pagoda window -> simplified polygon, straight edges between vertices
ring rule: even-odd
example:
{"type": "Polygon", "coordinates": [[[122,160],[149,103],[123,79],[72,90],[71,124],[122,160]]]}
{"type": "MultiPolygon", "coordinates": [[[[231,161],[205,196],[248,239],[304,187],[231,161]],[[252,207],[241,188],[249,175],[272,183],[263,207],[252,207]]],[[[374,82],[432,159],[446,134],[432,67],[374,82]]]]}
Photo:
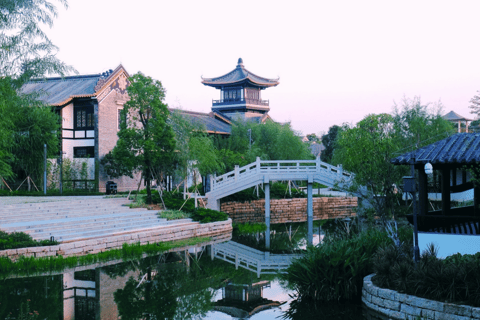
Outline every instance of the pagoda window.
{"type": "Polygon", "coordinates": [[[226,101],[232,101],[241,100],[242,96],[241,93],[241,89],[229,89],[223,91],[224,99],[226,101]]]}

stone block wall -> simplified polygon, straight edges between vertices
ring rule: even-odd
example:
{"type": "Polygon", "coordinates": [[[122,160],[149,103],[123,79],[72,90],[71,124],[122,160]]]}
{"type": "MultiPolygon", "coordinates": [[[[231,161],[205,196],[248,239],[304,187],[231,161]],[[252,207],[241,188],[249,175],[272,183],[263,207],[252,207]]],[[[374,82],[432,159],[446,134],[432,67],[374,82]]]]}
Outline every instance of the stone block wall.
{"type": "Polygon", "coordinates": [[[175,226],[164,226],[148,230],[144,230],[139,232],[130,232],[122,234],[118,234],[80,241],[76,241],[60,244],[55,246],[51,246],[24,248],[4,250],[0,251],[0,257],[3,256],[9,257],[12,261],[16,261],[20,256],[29,257],[40,257],[57,256],[61,255],[65,257],[72,256],[78,256],[97,253],[108,250],[121,248],[124,243],[132,244],[137,243],[143,244],[165,242],[179,240],[196,237],[211,237],[213,241],[222,239],[226,241],[231,239],[232,225],[232,221],[230,220],[203,224],[196,222],[190,224],[175,226]]]}
{"type": "MultiPolygon", "coordinates": [[[[343,218],[349,216],[354,216],[358,202],[356,197],[320,197],[318,198],[313,198],[313,210],[314,220],[318,220],[339,218],[343,218]]],[[[271,199],[270,204],[270,218],[272,224],[298,222],[303,222],[307,220],[307,198],[297,198],[295,199],[271,199]]],[[[237,223],[254,222],[265,222],[265,200],[256,200],[248,202],[226,202],[221,204],[221,211],[227,213],[232,220],[237,223]]]]}
{"type": "Polygon", "coordinates": [[[391,319],[423,319],[446,320],[461,320],[480,319],[480,308],[436,301],[400,293],[392,290],[376,287],[371,280],[374,274],[364,277],[362,293],[362,300],[367,307],[386,316],[391,319]]]}

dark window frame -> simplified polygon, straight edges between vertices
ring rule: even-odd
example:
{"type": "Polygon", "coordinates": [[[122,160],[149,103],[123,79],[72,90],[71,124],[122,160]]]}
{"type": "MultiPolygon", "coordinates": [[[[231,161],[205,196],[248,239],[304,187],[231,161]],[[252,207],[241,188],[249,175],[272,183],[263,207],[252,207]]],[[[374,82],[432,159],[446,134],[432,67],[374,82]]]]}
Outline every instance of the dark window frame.
{"type": "Polygon", "coordinates": [[[86,146],[82,147],[73,147],[73,150],[74,158],[94,158],[95,156],[95,150],[94,146],[86,146]]]}
{"type": "Polygon", "coordinates": [[[94,128],[95,123],[94,118],[94,110],[93,106],[75,106],[74,109],[74,126],[75,130],[93,130],[94,128]],[[81,117],[80,119],[78,118],[81,117]]]}

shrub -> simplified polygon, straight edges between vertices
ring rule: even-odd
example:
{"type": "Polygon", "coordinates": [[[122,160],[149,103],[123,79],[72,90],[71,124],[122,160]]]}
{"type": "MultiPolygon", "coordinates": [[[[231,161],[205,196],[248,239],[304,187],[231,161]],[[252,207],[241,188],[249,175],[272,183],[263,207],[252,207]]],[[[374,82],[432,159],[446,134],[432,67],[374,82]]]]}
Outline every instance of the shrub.
{"type": "Polygon", "coordinates": [[[434,300],[465,303],[475,306],[480,306],[480,253],[473,255],[464,255],[458,254],[442,259],[436,258],[436,249],[432,244],[422,255],[416,266],[412,258],[413,254],[411,247],[403,248],[397,248],[393,246],[387,246],[378,250],[373,259],[374,269],[376,276],[372,279],[377,286],[387,288],[408,294],[434,300]]]}
{"type": "Polygon", "coordinates": [[[332,240],[326,239],[323,244],[313,247],[308,247],[304,256],[296,260],[290,265],[284,278],[300,297],[311,299],[318,301],[353,300],[360,296],[364,277],[374,271],[371,259],[376,250],[381,246],[391,242],[386,233],[374,230],[369,230],[362,233],[341,239],[337,238],[332,240]]]}
{"type": "Polygon", "coordinates": [[[1,250],[30,247],[55,245],[59,243],[56,241],[45,240],[39,241],[33,240],[31,236],[25,233],[21,232],[7,233],[3,231],[0,231],[0,250],[1,250]]]}
{"type": "Polygon", "coordinates": [[[218,211],[205,208],[198,208],[192,212],[192,220],[197,221],[201,223],[206,223],[220,221],[224,221],[228,219],[228,215],[226,213],[218,211]]]}

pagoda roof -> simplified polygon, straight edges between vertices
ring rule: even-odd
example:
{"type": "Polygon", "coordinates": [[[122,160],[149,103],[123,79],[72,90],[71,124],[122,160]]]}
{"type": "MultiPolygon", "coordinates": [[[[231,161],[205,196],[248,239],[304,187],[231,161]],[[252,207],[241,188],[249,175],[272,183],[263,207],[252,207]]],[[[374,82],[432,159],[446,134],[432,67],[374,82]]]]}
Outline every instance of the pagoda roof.
{"type": "Polygon", "coordinates": [[[258,76],[253,73],[249,71],[244,67],[242,58],[239,58],[236,68],[232,71],[222,76],[214,78],[202,78],[202,83],[205,85],[217,88],[221,88],[227,86],[239,85],[244,84],[249,84],[257,87],[264,88],[277,86],[279,83],[279,78],[275,79],[270,79],[258,76]]]}
{"type": "Polygon", "coordinates": [[[480,162],[480,133],[459,133],[414,151],[408,152],[393,159],[390,162],[396,165],[402,165],[411,164],[413,159],[415,159],[415,164],[424,164],[429,162],[433,165],[438,164],[459,164],[463,165],[470,164],[475,164],[480,162]]]}
{"type": "Polygon", "coordinates": [[[473,121],[472,119],[466,118],[453,111],[448,112],[450,113],[445,114],[442,118],[449,121],[473,121]]]}

